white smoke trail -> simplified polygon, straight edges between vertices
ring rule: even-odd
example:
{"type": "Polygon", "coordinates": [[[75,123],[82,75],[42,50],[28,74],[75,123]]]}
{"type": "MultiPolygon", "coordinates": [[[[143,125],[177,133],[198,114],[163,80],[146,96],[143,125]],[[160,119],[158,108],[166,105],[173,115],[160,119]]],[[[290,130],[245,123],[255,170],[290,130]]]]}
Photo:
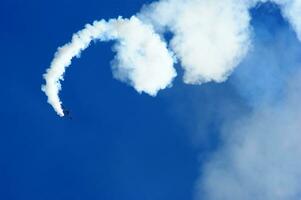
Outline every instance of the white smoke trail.
{"type": "Polygon", "coordinates": [[[63,76],[66,69],[71,63],[72,58],[79,57],[81,52],[88,47],[92,40],[99,40],[103,41],[114,40],[118,41],[114,49],[117,53],[113,67],[114,71],[114,76],[118,79],[129,83],[139,92],[145,92],[151,95],[156,95],[159,89],[163,89],[170,85],[172,80],[176,75],[173,65],[174,60],[172,55],[166,47],[166,45],[154,31],[150,25],[143,24],[138,18],[134,17],[128,19],[124,19],[120,18],[111,20],[107,22],[103,20],[94,22],[93,25],[87,25],[84,29],[73,35],[71,42],[59,48],[47,72],[44,76],[47,83],[41,87],[48,97],[48,101],[60,116],[64,116],[64,114],[58,94],[61,89],[61,85],[60,81],[63,80],[63,76]]]}
{"type": "Polygon", "coordinates": [[[223,82],[245,55],[249,47],[249,23],[250,19],[247,6],[243,1],[227,0],[219,1],[221,0],[163,0],[155,3],[143,9],[139,16],[143,19],[155,25],[158,30],[167,30],[172,32],[174,36],[171,41],[171,47],[177,56],[181,61],[182,66],[185,71],[184,78],[184,82],[192,84],[198,84],[211,81],[223,82]]]}
{"type": "MultiPolygon", "coordinates": [[[[61,89],[60,81],[63,77],[65,70],[71,63],[72,58],[80,55],[81,51],[88,47],[91,41],[96,39],[102,41],[117,40],[114,50],[117,54],[114,61],[113,69],[114,77],[131,85],[139,92],[145,92],[154,96],[159,90],[168,87],[176,75],[173,65],[176,56],[180,61],[184,71],[184,83],[199,84],[211,81],[222,82],[226,79],[245,56],[250,46],[250,20],[249,9],[260,2],[265,2],[269,0],[251,0],[247,1],[233,0],[162,0],[144,7],[140,13],[129,19],[118,18],[107,21],[102,20],[89,25],[74,35],[71,42],[58,49],[49,69],[44,76],[46,83],[42,88],[48,97],[48,101],[60,116],[64,114],[58,94],[61,89]],[[167,45],[162,39],[165,31],[170,31],[173,35],[169,45],[172,51],[167,49],[167,45]],[[161,33],[161,38],[153,29],[153,28],[161,33]]],[[[301,41],[301,0],[271,0],[281,6],[283,14],[289,21],[301,41]]]]}
{"type": "Polygon", "coordinates": [[[48,97],[48,102],[52,105],[55,110],[60,116],[64,116],[64,114],[58,94],[61,88],[60,80],[63,80],[63,76],[65,72],[66,67],[68,67],[71,63],[72,58],[76,56],[80,56],[81,51],[87,48],[92,40],[97,38],[101,34],[105,31],[105,24],[104,20],[99,22],[94,22],[93,26],[89,25],[86,25],[85,29],[73,35],[71,42],[59,48],[55,55],[55,57],[52,62],[49,69],[48,69],[46,74],[44,74],[44,78],[47,84],[42,86],[42,90],[45,92],[48,97]]]}
{"type": "Polygon", "coordinates": [[[281,7],[283,15],[288,19],[301,41],[301,0],[250,0],[246,1],[234,0],[161,0],[143,8],[139,16],[142,20],[153,24],[159,32],[169,31],[173,33],[173,37],[170,44],[172,49],[180,60],[183,68],[185,72],[184,77],[184,82],[191,84],[198,84],[211,81],[220,82],[224,81],[245,56],[250,46],[250,17],[249,10],[258,3],[273,2],[277,4],[281,7]]]}

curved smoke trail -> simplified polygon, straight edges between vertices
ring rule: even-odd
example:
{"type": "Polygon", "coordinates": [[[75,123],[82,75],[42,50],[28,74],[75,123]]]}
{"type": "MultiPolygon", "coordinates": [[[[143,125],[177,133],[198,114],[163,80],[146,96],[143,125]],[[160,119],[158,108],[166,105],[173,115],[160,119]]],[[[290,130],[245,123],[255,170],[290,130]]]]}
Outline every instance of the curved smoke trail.
{"type": "Polygon", "coordinates": [[[117,53],[113,68],[114,76],[118,79],[129,83],[139,92],[145,92],[151,95],[156,95],[158,90],[166,88],[171,82],[176,75],[173,65],[174,60],[171,52],[167,49],[166,45],[154,31],[151,26],[143,23],[135,17],[128,19],[119,18],[117,19],[112,19],[107,22],[103,20],[94,22],[92,25],[88,24],[84,29],[73,35],[71,42],[59,48],[49,68],[44,76],[47,83],[41,87],[48,97],[48,101],[53,107],[59,116],[64,116],[64,114],[58,94],[61,89],[61,85],[60,81],[63,80],[63,76],[67,67],[70,66],[72,58],[79,57],[81,52],[88,47],[92,40],[98,40],[103,41],[114,40],[118,41],[114,49],[117,53]]]}
{"type": "MultiPolygon", "coordinates": [[[[175,57],[179,59],[184,70],[184,82],[190,84],[199,84],[211,81],[220,82],[224,81],[241,61],[248,51],[250,44],[250,20],[249,9],[259,2],[265,2],[269,0],[251,0],[247,1],[233,0],[161,0],[144,7],[140,13],[129,19],[118,18],[107,21],[101,20],[89,25],[74,35],[71,42],[59,48],[49,68],[44,76],[47,83],[41,87],[48,97],[48,101],[60,116],[64,116],[64,114],[58,94],[61,89],[61,83],[65,70],[71,63],[72,58],[80,55],[81,51],[87,48],[92,40],[108,41],[109,40],[117,40],[114,50],[117,54],[114,61],[113,71],[114,77],[131,85],[139,92],[145,92],[154,96],[161,89],[168,87],[176,75],[173,65],[175,61],[175,57]],[[162,39],[165,31],[173,32],[173,37],[170,42],[170,51],[162,39]],[[161,33],[160,37],[156,32],[161,33]]],[[[283,14],[288,19],[301,41],[301,0],[270,0],[280,6],[283,14]]]]}

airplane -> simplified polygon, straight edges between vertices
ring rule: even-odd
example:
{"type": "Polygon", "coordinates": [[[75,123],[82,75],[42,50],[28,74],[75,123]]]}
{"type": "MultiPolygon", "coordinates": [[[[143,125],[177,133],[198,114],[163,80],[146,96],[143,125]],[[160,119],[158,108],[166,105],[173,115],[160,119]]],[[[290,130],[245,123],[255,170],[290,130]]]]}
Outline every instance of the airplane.
{"type": "Polygon", "coordinates": [[[72,119],[72,117],[70,115],[70,111],[68,110],[62,105],[64,116],[66,118],[72,119]]]}

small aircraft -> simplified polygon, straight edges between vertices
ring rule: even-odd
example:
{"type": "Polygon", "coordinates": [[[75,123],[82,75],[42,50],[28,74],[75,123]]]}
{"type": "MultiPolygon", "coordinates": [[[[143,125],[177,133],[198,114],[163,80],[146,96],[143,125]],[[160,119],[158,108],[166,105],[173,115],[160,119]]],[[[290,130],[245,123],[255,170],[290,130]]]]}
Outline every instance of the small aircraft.
{"type": "Polygon", "coordinates": [[[72,119],[72,117],[70,115],[70,111],[68,110],[63,106],[62,106],[65,119],[66,118],[72,119]]]}

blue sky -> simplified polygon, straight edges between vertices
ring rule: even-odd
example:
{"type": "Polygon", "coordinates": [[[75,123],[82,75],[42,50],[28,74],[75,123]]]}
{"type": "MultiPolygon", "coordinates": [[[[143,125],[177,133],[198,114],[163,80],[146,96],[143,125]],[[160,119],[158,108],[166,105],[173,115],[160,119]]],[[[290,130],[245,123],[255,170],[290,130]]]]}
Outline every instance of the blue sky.
{"type": "MultiPolygon", "coordinates": [[[[266,4],[252,9],[252,48],[246,57],[226,82],[197,85],[186,85],[182,81],[183,70],[178,62],[175,67],[179,75],[173,82],[173,87],[160,91],[156,97],[138,93],[128,85],[113,79],[110,63],[115,54],[111,51],[113,42],[103,43],[95,43],[81,54],[81,58],[74,60],[65,77],[60,95],[66,107],[71,110],[72,120],[58,117],[47,102],[47,98],[41,90],[41,86],[44,82],[42,75],[50,63],[57,48],[70,40],[72,34],[83,28],[84,24],[89,23],[97,19],[107,19],[118,16],[129,17],[138,12],[142,6],[151,2],[139,0],[123,1],[119,0],[109,1],[90,0],[82,1],[60,0],[44,1],[2,0],[0,4],[0,52],[1,56],[0,63],[2,74],[0,81],[0,88],[2,92],[0,123],[0,200],[42,200],[79,199],[90,200],[153,200],[224,199],[230,198],[226,189],[220,189],[217,185],[216,191],[226,197],[214,197],[210,184],[216,180],[211,176],[216,168],[216,157],[228,155],[232,140],[236,142],[238,128],[232,124],[242,117],[247,120],[260,111],[269,109],[266,105],[291,105],[284,100],[290,78],[298,71],[298,65],[301,61],[301,46],[294,31],[281,15],[278,7],[273,4],[266,4]],[[230,126],[233,130],[228,139],[226,128],[230,126]],[[212,165],[212,170],[207,167],[212,165]]],[[[243,176],[240,181],[253,188],[251,193],[258,195],[267,193],[253,187],[253,182],[243,176]]],[[[232,174],[232,160],[221,159],[226,172],[232,174]]],[[[267,199],[271,196],[259,196],[259,199],[267,199]]],[[[249,199],[242,195],[235,199],[249,199]]],[[[287,199],[295,200],[297,196],[291,196],[287,199]]],[[[288,172],[276,170],[275,174],[288,172]]]]}

